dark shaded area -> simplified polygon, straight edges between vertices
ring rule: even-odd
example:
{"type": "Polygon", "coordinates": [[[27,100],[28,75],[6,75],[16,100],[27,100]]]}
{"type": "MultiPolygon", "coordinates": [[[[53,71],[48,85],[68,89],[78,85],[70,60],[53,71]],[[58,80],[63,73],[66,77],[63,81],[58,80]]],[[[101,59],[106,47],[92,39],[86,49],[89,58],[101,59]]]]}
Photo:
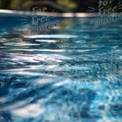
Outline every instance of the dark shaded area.
{"type": "Polygon", "coordinates": [[[37,7],[42,8],[42,7],[44,8],[45,7],[49,9],[46,11],[51,12],[53,10],[55,10],[55,12],[98,12],[100,7],[99,7],[100,3],[100,2],[105,3],[101,7],[105,7],[103,8],[107,10],[105,11],[111,11],[111,13],[117,12],[121,12],[122,10],[122,0],[25,0],[27,1],[23,0],[0,0],[0,8],[3,9],[21,10],[28,11],[32,11],[32,8],[37,7]],[[94,8],[94,10],[90,11],[91,8],[94,8]],[[115,7],[117,7],[116,10],[115,9],[115,7]],[[113,11],[114,8],[115,11],[113,11]]]}

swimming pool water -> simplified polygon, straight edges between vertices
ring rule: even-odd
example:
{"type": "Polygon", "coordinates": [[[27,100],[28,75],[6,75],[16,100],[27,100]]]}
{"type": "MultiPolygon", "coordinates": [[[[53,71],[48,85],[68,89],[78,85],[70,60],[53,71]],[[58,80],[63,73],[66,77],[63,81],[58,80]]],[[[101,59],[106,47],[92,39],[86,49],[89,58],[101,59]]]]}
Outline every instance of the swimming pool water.
{"type": "Polygon", "coordinates": [[[49,28],[40,32],[30,32],[28,25],[16,25],[8,26],[1,27],[0,32],[0,122],[72,122],[121,122],[122,120],[122,48],[122,38],[121,34],[122,28],[121,21],[110,23],[94,29],[90,22],[91,18],[64,18],[59,20],[59,26],[49,28]]]}

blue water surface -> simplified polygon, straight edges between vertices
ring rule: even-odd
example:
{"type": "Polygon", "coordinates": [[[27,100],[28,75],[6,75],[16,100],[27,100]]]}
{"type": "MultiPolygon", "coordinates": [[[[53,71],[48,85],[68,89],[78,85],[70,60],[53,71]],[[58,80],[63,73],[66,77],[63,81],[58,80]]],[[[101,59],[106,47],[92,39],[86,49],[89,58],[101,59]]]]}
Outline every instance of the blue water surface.
{"type": "Polygon", "coordinates": [[[7,24],[6,19],[2,18],[4,22],[0,28],[0,122],[122,122],[122,51],[122,34],[121,36],[122,28],[121,21],[113,22],[101,25],[94,29],[91,20],[96,18],[58,18],[51,19],[52,25],[48,23],[45,28],[41,26],[41,29],[32,29],[40,25],[32,25],[28,18],[24,20],[26,23],[22,23],[20,18],[14,20],[15,22],[11,24],[7,24]],[[58,23],[54,24],[55,20],[58,23]]]}

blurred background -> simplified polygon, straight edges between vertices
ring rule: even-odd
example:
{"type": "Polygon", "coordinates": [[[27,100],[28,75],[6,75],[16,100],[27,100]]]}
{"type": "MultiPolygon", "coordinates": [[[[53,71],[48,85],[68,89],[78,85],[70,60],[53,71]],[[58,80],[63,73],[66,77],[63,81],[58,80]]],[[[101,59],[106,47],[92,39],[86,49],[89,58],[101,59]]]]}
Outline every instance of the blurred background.
{"type": "MultiPolygon", "coordinates": [[[[32,11],[32,8],[35,7],[40,7],[38,8],[45,7],[49,9],[46,11],[51,12],[53,10],[55,10],[55,12],[88,12],[86,13],[98,12],[99,10],[99,2],[101,1],[105,1],[105,6],[108,10],[109,7],[110,9],[115,7],[116,5],[117,9],[116,12],[121,12],[122,4],[122,0],[0,0],[0,9],[6,9],[17,10],[28,11],[32,11]]],[[[111,12],[113,12],[112,9],[111,12]]]]}

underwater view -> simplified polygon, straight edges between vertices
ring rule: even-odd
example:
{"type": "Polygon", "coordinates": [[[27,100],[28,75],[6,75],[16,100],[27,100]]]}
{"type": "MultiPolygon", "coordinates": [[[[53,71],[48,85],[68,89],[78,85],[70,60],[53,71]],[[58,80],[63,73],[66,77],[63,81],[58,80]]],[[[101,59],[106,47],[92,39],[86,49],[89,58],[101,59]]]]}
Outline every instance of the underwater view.
{"type": "Polygon", "coordinates": [[[35,25],[43,20],[35,18],[32,20],[36,23],[29,24],[33,21],[27,16],[22,16],[19,18],[15,17],[14,21],[10,16],[9,19],[3,17],[0,21],[5,23],[0,26],[0,122],[122,122],[122,33],[122,24],[121,20],[103,25],[95,22],[100,17],[80,17],[60,18],[52,17],[47,24],[45,19],[45,25],[35,25]],[[8,26],[8,21],[12,23],[8,26]]]}

